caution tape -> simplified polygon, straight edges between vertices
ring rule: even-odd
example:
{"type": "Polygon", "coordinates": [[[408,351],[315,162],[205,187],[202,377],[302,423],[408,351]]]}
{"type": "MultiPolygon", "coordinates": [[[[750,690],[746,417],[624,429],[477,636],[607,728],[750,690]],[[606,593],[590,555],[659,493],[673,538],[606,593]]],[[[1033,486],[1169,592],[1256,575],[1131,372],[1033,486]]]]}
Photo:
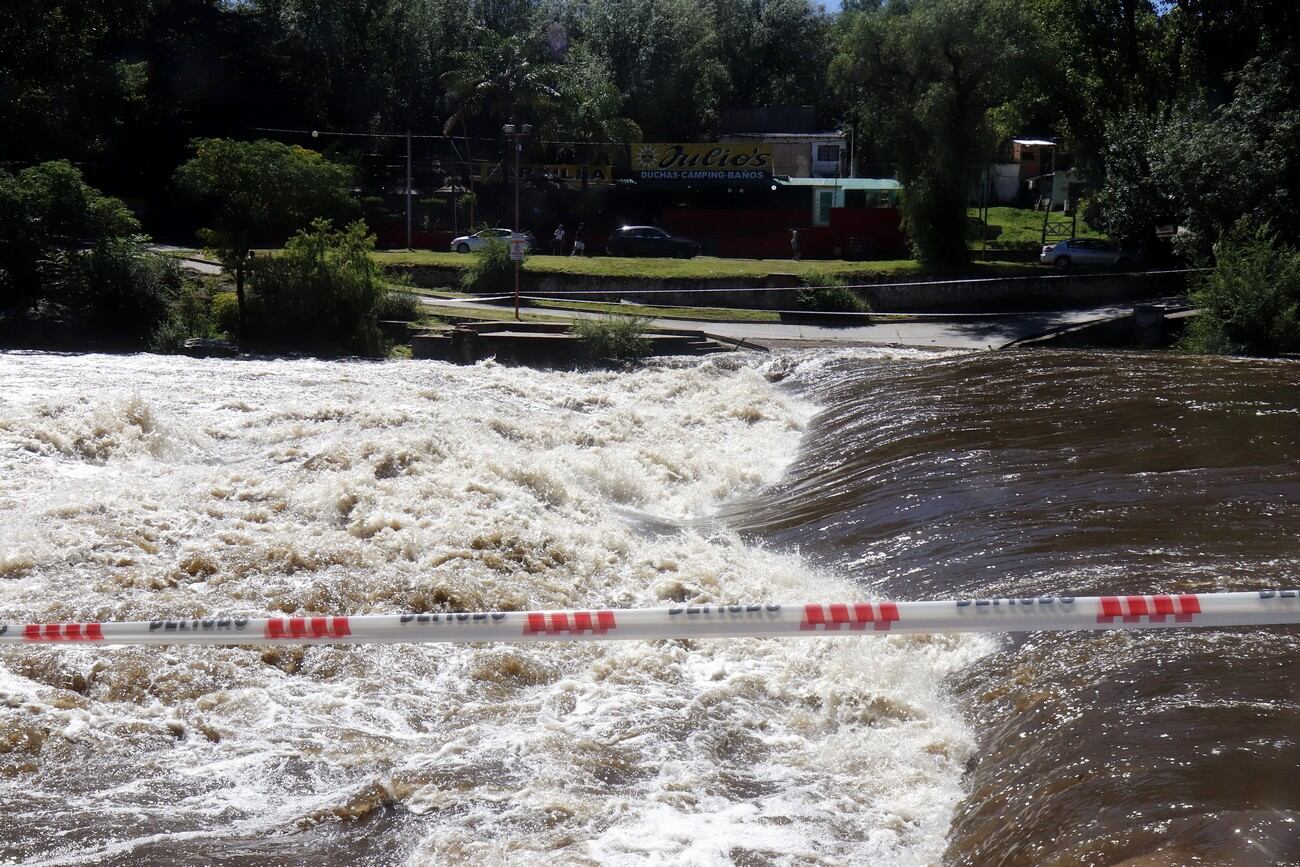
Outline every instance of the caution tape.
{"type": "Polygon", "coordinates": [[[877,634],[1003,632],[1259,626],[1300,623],[1300,590],[1264,590],[1252,592],[1084,597],[1058,596],[907,602],[886,601],[796,604],[684,605],[653,609],[619,609],[257,618],[233,616],[127,622],[0,623],[0,644],[89,642],[98,644],[217,645],[300,643],[305,644],[585,641],[758,637],[798,638],[877,634]]]}

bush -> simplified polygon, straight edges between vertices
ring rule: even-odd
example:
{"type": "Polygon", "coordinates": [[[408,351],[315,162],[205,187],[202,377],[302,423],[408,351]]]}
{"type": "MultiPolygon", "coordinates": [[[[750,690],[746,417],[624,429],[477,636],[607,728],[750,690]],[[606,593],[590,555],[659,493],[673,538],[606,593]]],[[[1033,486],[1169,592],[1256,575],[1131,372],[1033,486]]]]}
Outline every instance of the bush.
{"type": "Polygon", "coordinates": [[[281,255],[259,260],[252,272],[252,287],[262,309],[247,304],[245,314],[251,334],[242,336],[271,347],[370,355],[382,354],[382,342],[377,323],[377,308],[384,293],[373,258],[374,239],[360,220],[339,231],[333,230],[327,220],[319,219],[289,240],[281,255]]]}
{"type": "Polygon", "coordinates": [[[153,352],[166,354],[175,353],[182,349],[186,340],[191,336],[183,322],[176,318],[169,318],[161,323],[154,331],[148,342],[148,348],[153,352]]]}
{"type": "Polygon", "coordinates": [[[491,238],[483,249],[472,254],[473,260],[462,276],[462,287],[466,292],[493,294],[502,294],[514,291],[515,262],[511,259],[508,244],[491,238]]]}
{"type": "Polygon", "coordinates": [[[1190,299],[1202,312],[1190,325],[1178,347],[1187,351],[1202,353],[1267,356],[1300,351],[1300,254],[1292,247],[1279,243],[1267,228],[1240,222],[1215,246],[1217,261],[1214,269],[1198,280],[1190,299]]]}
{"type": "Polygon", "coordinates": [[[628,360],[641,358],[650,354],[651,342],[643,333],[650,319],[644,317],[615,315],[605,319],[579,319],[573,323],[572,332],[584,341],[591,357],[597,360],[628,360]]]}
{"type": "Polygon", "coordinates": [[[58,251],[41,265],[47,298],[63,305],[83,321],[89,332],[124,347],[141,348],[147,345],[157,327],[169,317],[169,296],[177,291],[181,283],[179,267],[173,259],[146,251],[141,237],[112,237],[99,239],[90,249],[58,251]]]}
{"type": "Polygon", "coordinates": [[[869,305],[854,291],[846,286],[842,277],[832,272],[813,269],[805,272],[802,278],[804,286],[798,294],[797,303],[801,309],[820,312],[869,312],[869,305]]]}
{"type": "MultiPolygon", "coordinates": [[[[149,340],[149,346],[153,351],[166,353],[180,351],[186,339],[193,337],[208,338],[216,336],[210,293],[203,280],[183,274],[180,280],[168,293],[168,316],[154,331],[149,340]]],[[[237,322],[237,308],[234,315],[237,322]]]]}
{"type": "Polygon", "coordinates": [[[233,336],[237,335],[239,322],[238,298],[236,292],[220,292],[213,295],[211,302],[211,314],[217,331],[233,336]]]}
{"type": "Polygon", "coordinates": [[[383,293],[376,306],[376,319],[381,320],[390,320],[410,322],[420,318],[422,311],[422,307],[419,296],[410,292],[389,289],[383,293]]]}

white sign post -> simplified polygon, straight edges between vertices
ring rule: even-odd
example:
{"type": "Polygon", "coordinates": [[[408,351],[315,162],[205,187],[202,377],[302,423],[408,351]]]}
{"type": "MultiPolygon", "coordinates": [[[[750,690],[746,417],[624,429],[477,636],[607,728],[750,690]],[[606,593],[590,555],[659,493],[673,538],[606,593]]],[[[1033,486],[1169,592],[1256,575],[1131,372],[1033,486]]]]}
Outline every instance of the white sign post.
{"type": "Polygon", "coordinates": [[[511,259],[515,262],[515,292],[514,303],[516,321],[520,320],[519,301],[521,264],[525,257],[527,242],[527,238],[510,237],[509,242],[511,259]]]}

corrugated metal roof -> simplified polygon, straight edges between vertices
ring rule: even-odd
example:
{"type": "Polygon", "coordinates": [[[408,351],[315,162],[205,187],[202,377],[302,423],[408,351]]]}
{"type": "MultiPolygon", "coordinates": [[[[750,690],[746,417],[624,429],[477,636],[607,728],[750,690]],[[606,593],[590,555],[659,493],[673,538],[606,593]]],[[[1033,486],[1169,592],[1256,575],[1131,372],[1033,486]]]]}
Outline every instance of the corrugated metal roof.
{"type": "Polygon", "coordinates": [[[1035,139],[1013,139],[1012,141],[1016,144],[1024,146],[1056,146],[1055,142],[1047,140],[1035,139]]]}

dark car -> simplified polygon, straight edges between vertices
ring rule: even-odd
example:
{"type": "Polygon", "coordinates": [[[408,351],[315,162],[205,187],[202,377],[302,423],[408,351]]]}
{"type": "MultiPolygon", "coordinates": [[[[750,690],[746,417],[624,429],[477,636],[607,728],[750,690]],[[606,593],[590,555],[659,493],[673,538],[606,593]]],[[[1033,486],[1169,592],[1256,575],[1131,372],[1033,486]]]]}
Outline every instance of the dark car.
{"type": "Polygon", "coordinates": [[[700,245],[694,241],[674,236],[659,228],[648,226],[625,226],[614,231],[609,237],[606,246],[607,254],[613,256],[636,256],[686,258],[692,258],[700,253],[700,245]]]}

